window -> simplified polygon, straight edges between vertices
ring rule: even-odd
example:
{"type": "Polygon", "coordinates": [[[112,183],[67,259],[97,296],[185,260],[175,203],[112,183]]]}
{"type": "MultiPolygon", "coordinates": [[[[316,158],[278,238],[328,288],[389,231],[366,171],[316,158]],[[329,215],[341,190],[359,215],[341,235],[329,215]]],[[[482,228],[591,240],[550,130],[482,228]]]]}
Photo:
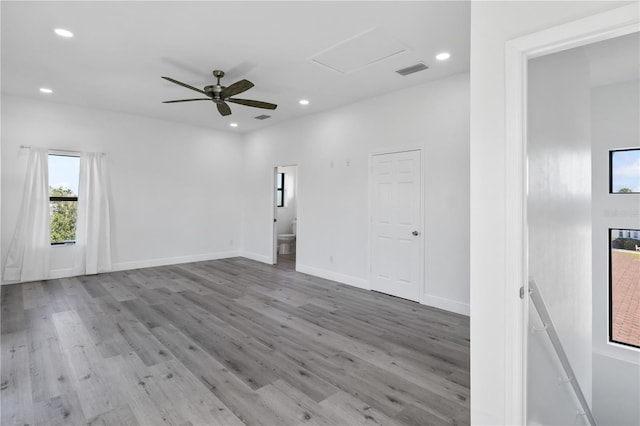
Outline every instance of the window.
{"type": "Polygon", "coordinates": [[[635,148],[631,149],[619,150],[610,151],[610,173],[609,192],[619,194],[629,193],[634,194],[640,193],[640,148],[635,148]]]}
{"type": "Polygon", "coordinates": [[[276,199],[277,207],[284,207],[284,200],[285,178],[285,173],[277,173],[276,199]]]}
{"type": "Polygon", "coordinates": [[[52,245],[66,244],[75,242],[76,230],[78,195],[80,157],[68,154],[63,155],[57,154],[48,154],[50,215],[51,221],[50,241],[52,245]]]}
{"type": "Polygon", "coordinates": [[[639,230],[628,230],[610,229],[609,272],[609,341],[630,346],[640,348],[640,300],[638,296],[640,292],[640,247],[639,230]]]}

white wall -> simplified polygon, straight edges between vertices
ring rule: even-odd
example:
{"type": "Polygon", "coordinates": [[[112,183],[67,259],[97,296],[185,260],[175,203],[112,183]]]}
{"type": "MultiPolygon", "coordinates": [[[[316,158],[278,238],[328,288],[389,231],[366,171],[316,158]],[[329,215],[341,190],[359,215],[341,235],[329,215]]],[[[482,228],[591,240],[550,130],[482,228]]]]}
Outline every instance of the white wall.
{"type": "MultiPolygon", "coordinates": [[[[221,257],[238,253],[241,230],[241,188],[242,140],[240,136],[197,127],[113,112],[76,107],[11,96],[2,94],[2,262],[3,266],[19,212],[28,152],[19,148],[20,144],[58,149],[106,152],[110,177],[112,208],[112,242],[114,269],[123,269],[221,257]]],[[[53,276],[69,275],[72,246],[53,246],[51,264],[53,276]]]]}
{"type": "Polygon", "coordinates": [[[284,198],[284,207],[277,207],[277,234],[285,234],[292,233],[292,221],[296,218],[297,210],[296,200],[297,178],[296,176],[297,170],[296,166],[289,166],[285,167],[278,167],[278,173],[285,173],[284,198]]]}
{"type": "MultiPolygon", "coordinates": [[[[116,270],[232,255],[241,252],[251,258],[270,262],[274,167],[283,164],[298,164],[298,235],[298,265],[301,270],[357,286],[367,287],[368,245],[368,160],[373,151],[422,148],[424,157],[426,303],[469,315],[468,237],[469,233],[468,100],[468,74],[462,74],[256,132],[242,137],[186,125],[121,114],[3,95],[2,127],[2,258],[3,263],[18,213],[27,156],[20,144],[63,149],[107,152],[113,202],[113,258],[116,270]]],[[[52,276],[67,276],[71,263],[71,247],[52,246],[52,276]]]]}
{"type": "Polygon", "coordinates": [[[424,165],[426,303],[468,315],[469,281],[468,260],[469,224],[469,196],[468,74],[462,74],[353,104],[252,133],[247,136],[245,166],[246,197],[243,247],[246,256],[269,262],[271,258],[272,175],[274,166],[284,164],[298,164],[298,215],[297,266],[299,270],[361,287],[368,287],[368,167],[370,155],[375,152],[417,148],[423,149],[424,165]]]}
{"type": "MultiPolygon", "coordinates": [[[[593,159],[592,166],[593,184],[593,388],[593,409],[596,420],[601,424],[640,425],[640,351],[608,343],[608,244],[608,228],[640,229],[640,196],[632,194],[626,195],[609,194],[609,151],[615,149],[638,147],[640,142],[640,128],[637,121],[640,116],[640,85],[636,80],[593,88],[591,92],[592,144],[593,159]]],[[[638,51],[629,53],[638,55],[638,51]]]]}
{"type": "Polygon", "coordinates": [[[640,424],[640,385],[640,368],[637,363],[630,362],[594,352],[593,357],[593,399],[593,413],[598,425],[635,426],[640,424]]]}
{"type": "MultiPolygon", "coordinates": [[[[591,401],[592,372],[591,363],[591,185],[590,96],[590,79],[588,58],[582,49],[573,49],[531,60],[528,69],[528,136],[527,147],[528,169],[528,255],[529,275],[535,279],[573,370],[587,401],[591,401]]],[[[576,401],[570,386],[560,384],[557,377],[566,377],[557,359],[546,333],[528,335],[528,348],[527,414],[530,423],[549,425],[565,425],[575,423],[576,401]]],[[[537,312],[532,304],[529,312],[530,324],[542,325],[537,312]]]]}
{"type": "Polygon", "coordinates": [[[511,422],[508,388],[510,370],[504,358],[510,344],[506,339],[507,334],[505,321],[506,307],[507,269],[504,246],[507,216],[515,200],[506,200],[507,166],[504,153],[507,141],[505,135],[505,44],[508,40],[620,6],[618,2],[471,2],[471,66],[470,89],[471,144],[470,153],[471,185],[470,193],[471,235],[470,247],[471,307],[471,424],[503,424],[511,422]]]}

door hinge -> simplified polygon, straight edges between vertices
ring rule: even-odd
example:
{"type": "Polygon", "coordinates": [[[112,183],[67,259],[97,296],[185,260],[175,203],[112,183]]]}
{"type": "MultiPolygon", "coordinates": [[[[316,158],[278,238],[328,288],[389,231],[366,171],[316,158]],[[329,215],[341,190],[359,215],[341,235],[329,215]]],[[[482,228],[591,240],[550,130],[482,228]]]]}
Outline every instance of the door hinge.
{"type": "Polygon", "coordinates": [[[525,291],[524,286],[521,286],[519,290],[519,295],[520,299],[524,299],[524,295],[525,291]]]}

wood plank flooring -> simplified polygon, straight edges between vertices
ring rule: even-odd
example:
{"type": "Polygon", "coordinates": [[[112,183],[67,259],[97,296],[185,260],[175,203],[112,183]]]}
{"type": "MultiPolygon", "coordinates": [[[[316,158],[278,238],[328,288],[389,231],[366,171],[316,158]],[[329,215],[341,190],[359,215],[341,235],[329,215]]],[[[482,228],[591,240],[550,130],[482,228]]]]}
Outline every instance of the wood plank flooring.
{"type": "Polygon", "coordinates": [[[420,425],[469,424],[469,318],[374,292],[365,291],[292,271],[293,260],[281,259],[276,267],[241,258],[236,258],[4,286],[1,290],[1,425],[278,425],[420,425]]]}

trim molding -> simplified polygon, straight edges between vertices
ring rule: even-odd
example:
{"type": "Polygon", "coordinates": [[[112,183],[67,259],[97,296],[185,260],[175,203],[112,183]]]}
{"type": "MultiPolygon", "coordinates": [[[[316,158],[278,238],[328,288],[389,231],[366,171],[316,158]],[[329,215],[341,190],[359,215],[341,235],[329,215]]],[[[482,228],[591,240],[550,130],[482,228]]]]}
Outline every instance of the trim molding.
{"type": "MultiPolygon", "coordinates": [[[[271,260],[269,256],[249,252],[233,251],[212,253],[136,261],[120,262],[113,265],[112,272],[195,262],[236,257],[242,257],[271,265],[271,260]]],[[[366,290],[371,290],[369,282],[365,279],[328,270],[297,263],[295,271],[366,290]]],[[[470,316],[470,305],[458,301],[424,294],[420,304],[467,316],[470,316]]],[[[50,271],[49,279],[56,279],[73,277],[72,268],[63,268],[50,271]]],[[[3,282],[2,285],[16,284],[21,282],[3,282]]]]}
{"type": "MultiPolygon", "coordinates": [[[[229,251],[225,252],[209,253],[194,255],[165,258],[142,260],[136,261],[120,262],[112,264],[112,272],[137,269],[179,264],[236,257],[240,256],[239,251],[229,251]]],[[[48,279],[56,279],[72,277],[72,268],[65,268],[61,269],[51,270],[48,279]]]]}
{"type": "MultiPolygon", "coordinates": [[[[221,259],[241,256],[240,251],[228,251],[224,252],[209,253],[185,256],[134,261],[114,263],[112,266],[112,272],[128,270],[170,265],[194,262],[221,259]]],[[[48,279],[54,279],[67,278],[75,276],[72,272],[72,268],[62,268],[50,271],[48,279]]],[[[0,285],[21,283],[19,281],[10,281],[1,283],[0,285]]]]}
{"type": "Polygon", "coordinates": [[[269,256],[251,252],[241,251],[237,254],[237,256],[244,257],[248,259],[253,260],[271,265],[273,265],[273,261],[271,257],[269,256]]]}
{"type": "Polygon", "coordinates": [[[175,257],[154,259],[136,261],[122,262],[113,264],[112,271],[119,271],[169,265],[220,259],[240,256],[239,251],[228,251],[226,252],[219,252],[175,257]]]}
{"type": "Polygon", "coordinates": [[[428,294],[424,294],[422,304],[428,306],[463,315],[469,317],[470,315],[470,305],[455,300],[434,296],[428,294]]]}
{"type": "MultiPolygon", "coordinates": [[[[296,271],[348,285],[366,290],[371,290],[369,283],[366,279],[360,278],[306,265],[297,264],[296,271]]],[[[459,301],[430,295],[428,294],[423,294],[420,303],[422,305],[433,307],[465,316],[470,316],[470,305],[459,301]]]]}
{"type": "Polygon", "coordinates": [[[331,271],[297,263],[296,266],[296,271],[303,273],[334,281],[367,290],[371,289],[367,280],[360,278],[331,271]]]}

